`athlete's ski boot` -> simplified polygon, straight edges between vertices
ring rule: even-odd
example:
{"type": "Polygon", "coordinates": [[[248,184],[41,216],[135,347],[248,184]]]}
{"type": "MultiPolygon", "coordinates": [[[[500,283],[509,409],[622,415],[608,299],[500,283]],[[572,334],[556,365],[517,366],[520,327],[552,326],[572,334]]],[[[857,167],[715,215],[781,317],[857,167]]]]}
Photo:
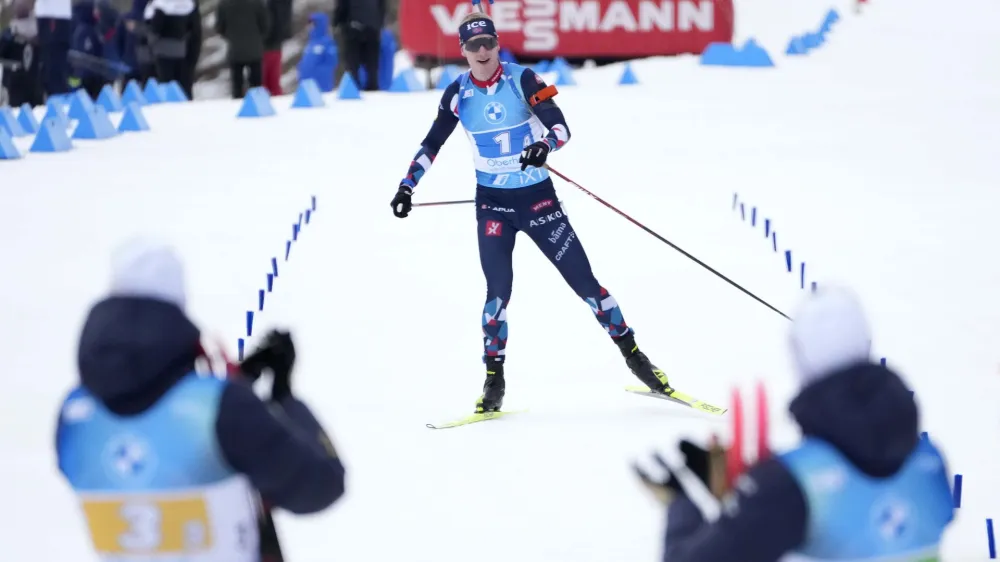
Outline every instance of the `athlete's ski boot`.
{"type": "Polygon", "coordinates": [[[639,350],[633,334],[629,334],[615,341],[626,361],[627,366],[634,375],[653,392],[669,394],[673,391],[666,375],[663,371],[655,366],[643,352],[639,350]]]}
{"type": "Polygon", "coordinates": [[[483,388],[483,393],[477,400],[475,413],[479,413],[499,411],[501,407],[505,392],[505,385],[502,358],[494,357],[487,357],[486,361],[487,371],[487,376],[483,388]]]}

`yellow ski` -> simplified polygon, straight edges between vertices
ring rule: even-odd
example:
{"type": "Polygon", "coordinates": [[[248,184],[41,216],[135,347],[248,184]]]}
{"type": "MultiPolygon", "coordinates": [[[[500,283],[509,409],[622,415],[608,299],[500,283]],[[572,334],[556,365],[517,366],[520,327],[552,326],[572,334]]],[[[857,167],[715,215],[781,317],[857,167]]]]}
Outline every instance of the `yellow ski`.
{"type": "Polygon", "coordinates": [[[499,418],[509,414],[524,412],[528,410],[514,410],[512,411],[500,411],[494,412],[476,413],[460,419],[436,425],[428,423],[425,426],[432,429],[439,429],[450,428],[499,418]]]}
{"type": "Polygon", "coordinates": [[[653,392],[648,387],[640,386],[627,386],[626,391],[634,393],[653,397],[674,402],[711,414],[720,416],[726,413],[728,409],[718,407],[676,390],[673,390],[668,393],[653,392]]]}

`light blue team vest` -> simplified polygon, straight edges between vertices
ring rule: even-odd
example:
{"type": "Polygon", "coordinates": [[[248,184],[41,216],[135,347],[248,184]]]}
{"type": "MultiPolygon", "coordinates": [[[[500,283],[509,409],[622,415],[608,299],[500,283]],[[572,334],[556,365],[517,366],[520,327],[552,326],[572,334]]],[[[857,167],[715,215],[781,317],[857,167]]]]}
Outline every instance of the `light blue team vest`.
{"type": "Polygon", "coordinates": [[[461,75],[457,106],[458,116],[473,146],[473,158],[477,176],[477,183],[486,187],[513,189],[535,185],[549,178],[547,169],[530,167],[521,172],[519,160],[520,154],[525,147],[544,138],[547,129],[533,113],[520,87],[520,79],[526,67],[510,63],[501,63],[503,74],[498,84],[485,88],[478,87],[471,81],[469,71],[461,75]]]}
{"type": "Polygon", "coordinates": [[[809,438],[798,448],[778,457],[796,479],[806,498],[808,509],[808,526],[805,544],[784,560],[862,561],[866,560],[893,561],[937,561],[939,543],[943,532],[953,517],[952,498],[943,460],[938,451],[928,440],[922,440],[898,473],[888,478],[872,478],[854,467],[839,451],[823,440],[809,438]]]}
{"type": "Polygon", "coordinates": [[[79,500],[94,548],[104,560],[122,560],[141,555],[154,555],[160,560],[254,560],[258,552],[252,489],[247,480],[228,466],[217,443],[215,425],[225,381],[192,373],[183,379],[146,412],[122,418],[112,413],[82,387],[72,391],[63,403],[58,429],[57,451],[59,466],[79,500]]]}

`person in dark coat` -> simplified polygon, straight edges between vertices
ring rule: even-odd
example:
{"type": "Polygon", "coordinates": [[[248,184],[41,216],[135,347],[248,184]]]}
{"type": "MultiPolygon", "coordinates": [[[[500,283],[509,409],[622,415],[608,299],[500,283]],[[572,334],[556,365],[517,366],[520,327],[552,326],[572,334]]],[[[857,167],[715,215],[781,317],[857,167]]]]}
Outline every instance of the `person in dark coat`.
{"type": "MultiPolygon", "coordinates": [[[[918,410],[913,395],[896,372],[871,359],[871,332],[860,304],[852,292],[828,285],[811,294],[795,314],[790,333],[791,352],[801,389],[788,408],[801,430],[803,441],[787,452],[766,458],[738,477],[729,492],[722,496],[721,514],[715,522],[708,522],[685,488],[663,461],[669,475],[661,480],[640,472],[647,484],[658,481],[669,501],[663,558],[664,562],[777,562],[786,556],[806,560],[938,559],[941,538],[954,513],[947,467],[941,451],[920,434],[918,410]]],[[[681,446],[688,467],[708,489],[718,468],[709,452],[686,440],[681,446]]]]}
{"type": "Polygon", "coordinates": [[[123,62],[131,69],[125,77],[126,82],[135,80],[142,89],[148,79],[156,76],[155,62],[149,42],[148,27],[145,20],[144,14],[148,0],[132,0],[131,9],[122,18],[126,33],[123,38],[122,55],[123,62]]]}
{"type": "Polygon", "coordinates": [[[102,56],[110,71],[110,79],[106,82],[110,84],[118,78],[126,74],[127,70],[121,70],[124,64],[123,57],[124,41],[122,19],[120,12],[115,8],[109,0],[98,0],[95,4],[95,15],[97,31],[102,45],[102,56]]]}
{"type": "Polygon", "coordinates": [[[150,0],[145,12],[150,38],[150,44],[155,62],[158,81],[163,84],[176,80],[180,84],[185,84],[191,81],[191,70],[187,61],[187,52],[189,37],[192,32],[192,15],[195,10],[196,5],[194,0],[150,0]]]}
{"type": "Polygon", "coordinates": [[[345,469],[331,441],[307,406],[292,392],[291,375],[296,355],[289,333],[272,331],[239,367],[246,380],[224,379],[196,371],[196,362],[203,356],[199,330],[184,313],[186,298],[181,261],[168,245],[136,238],[115,252],[110,293],[92,306],[82,328],[77,355],[79,385],[71,390],[60,408],[55,441],[59,469],[82,504],[95,547],[109,557],[132,555],[195,556],[207,559],[250,560],[253,550],[262,546],[257,529],[260,514],[250,499],[257,492],[268,505],[297,514],[316,513],[334,504],[345,492],[345,469]],[[141,492],[144,502],[129,513],[150,522],[162,521],[163,529],[143,527],[125,535],[115,511],[101,508],[128,500],[141,492]],[[267,370],[271,373],[270,398],[265,402],[256,395],[250,384],[267,370]],[[175,533],[182,541],[146,541],[145,531],[175,533]],[[156,517],[161,511],[186,518],[172,522],[156,517]]]}
{"type": "Polygon", "coordinates": [[[379,89],[379,69],[381,36],[387,12],[386,0],[338,0],[333,15],[333,26],[339,29],[343,36],[345,69],[358,81],[361,66],[365,68],[365,83],[358,85],[365,90],[374,91],[379,89]]]}
{"type": "Polygon", "coordinates": [[[95,3],[91,0],[81,0],[73,5],[73,32],[71,44],[72,75],[79,80],[81,87],[90,95],[91,99],[96,99],[105,82],[103,59],[103,45],[99,31],[95,14],[95,3]]]}
{"type": "Polygon", "coordinates": [[[245,94],[247,80],[250,88],[263,86],[262,60],[264,53],[264,41],[270,31],[271,23],[268,9],[263,0],[221,0],[216,13],[216,31],[227,41],[231,80],[231,92],[234,99],[242,98],[245,94]]]}
{"type": "Polygon", "coordinates": [[[37,19],[40,53],[39,57],[45,94],[49,96],[68,93],[70,90],[69,77],[71,70],[68,56],[73,35],[72,12],[72,0],[35,0],[35,15],[37,19]]]}
{"type": "Polygon", "coordinates": [[[186,95],[189,100],[194,100],[193,86],[197,79],[197,67],[200,60],[203,38],[203,33],[202,14],[200,8],[200,0],[194,0],[194,9],[190,16],[190,33],[188,37],[185,63],[187,66],[187,70],[180,84],[186,95]]]}
{"type": "Polygon", "coordinates": [[[282,66],[282,44],[292,36],[292,0],[267,0],[271,24],[264,42],[264,51],[262,65],[263,86],[274,96],[282,94],[281,82],[282,66]]]}
{"type": "Polygon", "coordinates": [[[30,7],[25,2],[15,7],[14,18],[7,29],[0,33],[0,58],[4,65],[2,85],[8,92],[8,102],[13,108],[26,103],[33,106],[44,105],[44,96],[41,79],[40,62],[37,55],[38,47],[38,33],[36,20],[32,17],[30,7]]]}

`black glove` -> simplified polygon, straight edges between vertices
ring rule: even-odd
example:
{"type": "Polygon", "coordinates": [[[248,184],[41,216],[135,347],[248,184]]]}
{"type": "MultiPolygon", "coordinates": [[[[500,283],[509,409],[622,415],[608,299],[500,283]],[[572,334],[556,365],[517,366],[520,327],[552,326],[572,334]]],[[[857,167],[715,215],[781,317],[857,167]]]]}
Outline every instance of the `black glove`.
{"type": "Polygon", "coordinates": [[[543,166],[546,161],[548,153],[550,152],[551,148],[547,141],[542,140],[534,143],[524,148],[521,154],[519,162],[521,163],[521,171],[525,170],[527,166],[539,167],[543,166]]]}
{"type": "Polygon", "coordinates": [[[412,208],[411,198],[412,192],[412,188],[405,184],[401,184],[391,203],[394,215],[399,218],[407,217],[412,208]]]}
{"type": "MultiPolygon", "coordinates": [[[[715,444],[707,450],[685,439],[680,442],[679,449],[683,456],[687,467],[716,497],[721,498],[725,491],[725,452],[720,445],[715,444]]],[[[677,495],[683,492],[683,487],[671,468],[658,453],[654,453],[652,459],[655,464],[645,469],[634,463],[633,467],[641,480],[662,503],[669,503],[677,495]]]]}
{"type": "Polygon", "coordinates": [[[296,355],[293,343],[289,333],[272,330],[265,337],[260,346],[244,359],[240,366],[241,371],[251,383],[259,379],[264,370],[270,370],[272,375],[271,400],[278,401],[291,394],[290,383],[290,378],[296,355]]]}

